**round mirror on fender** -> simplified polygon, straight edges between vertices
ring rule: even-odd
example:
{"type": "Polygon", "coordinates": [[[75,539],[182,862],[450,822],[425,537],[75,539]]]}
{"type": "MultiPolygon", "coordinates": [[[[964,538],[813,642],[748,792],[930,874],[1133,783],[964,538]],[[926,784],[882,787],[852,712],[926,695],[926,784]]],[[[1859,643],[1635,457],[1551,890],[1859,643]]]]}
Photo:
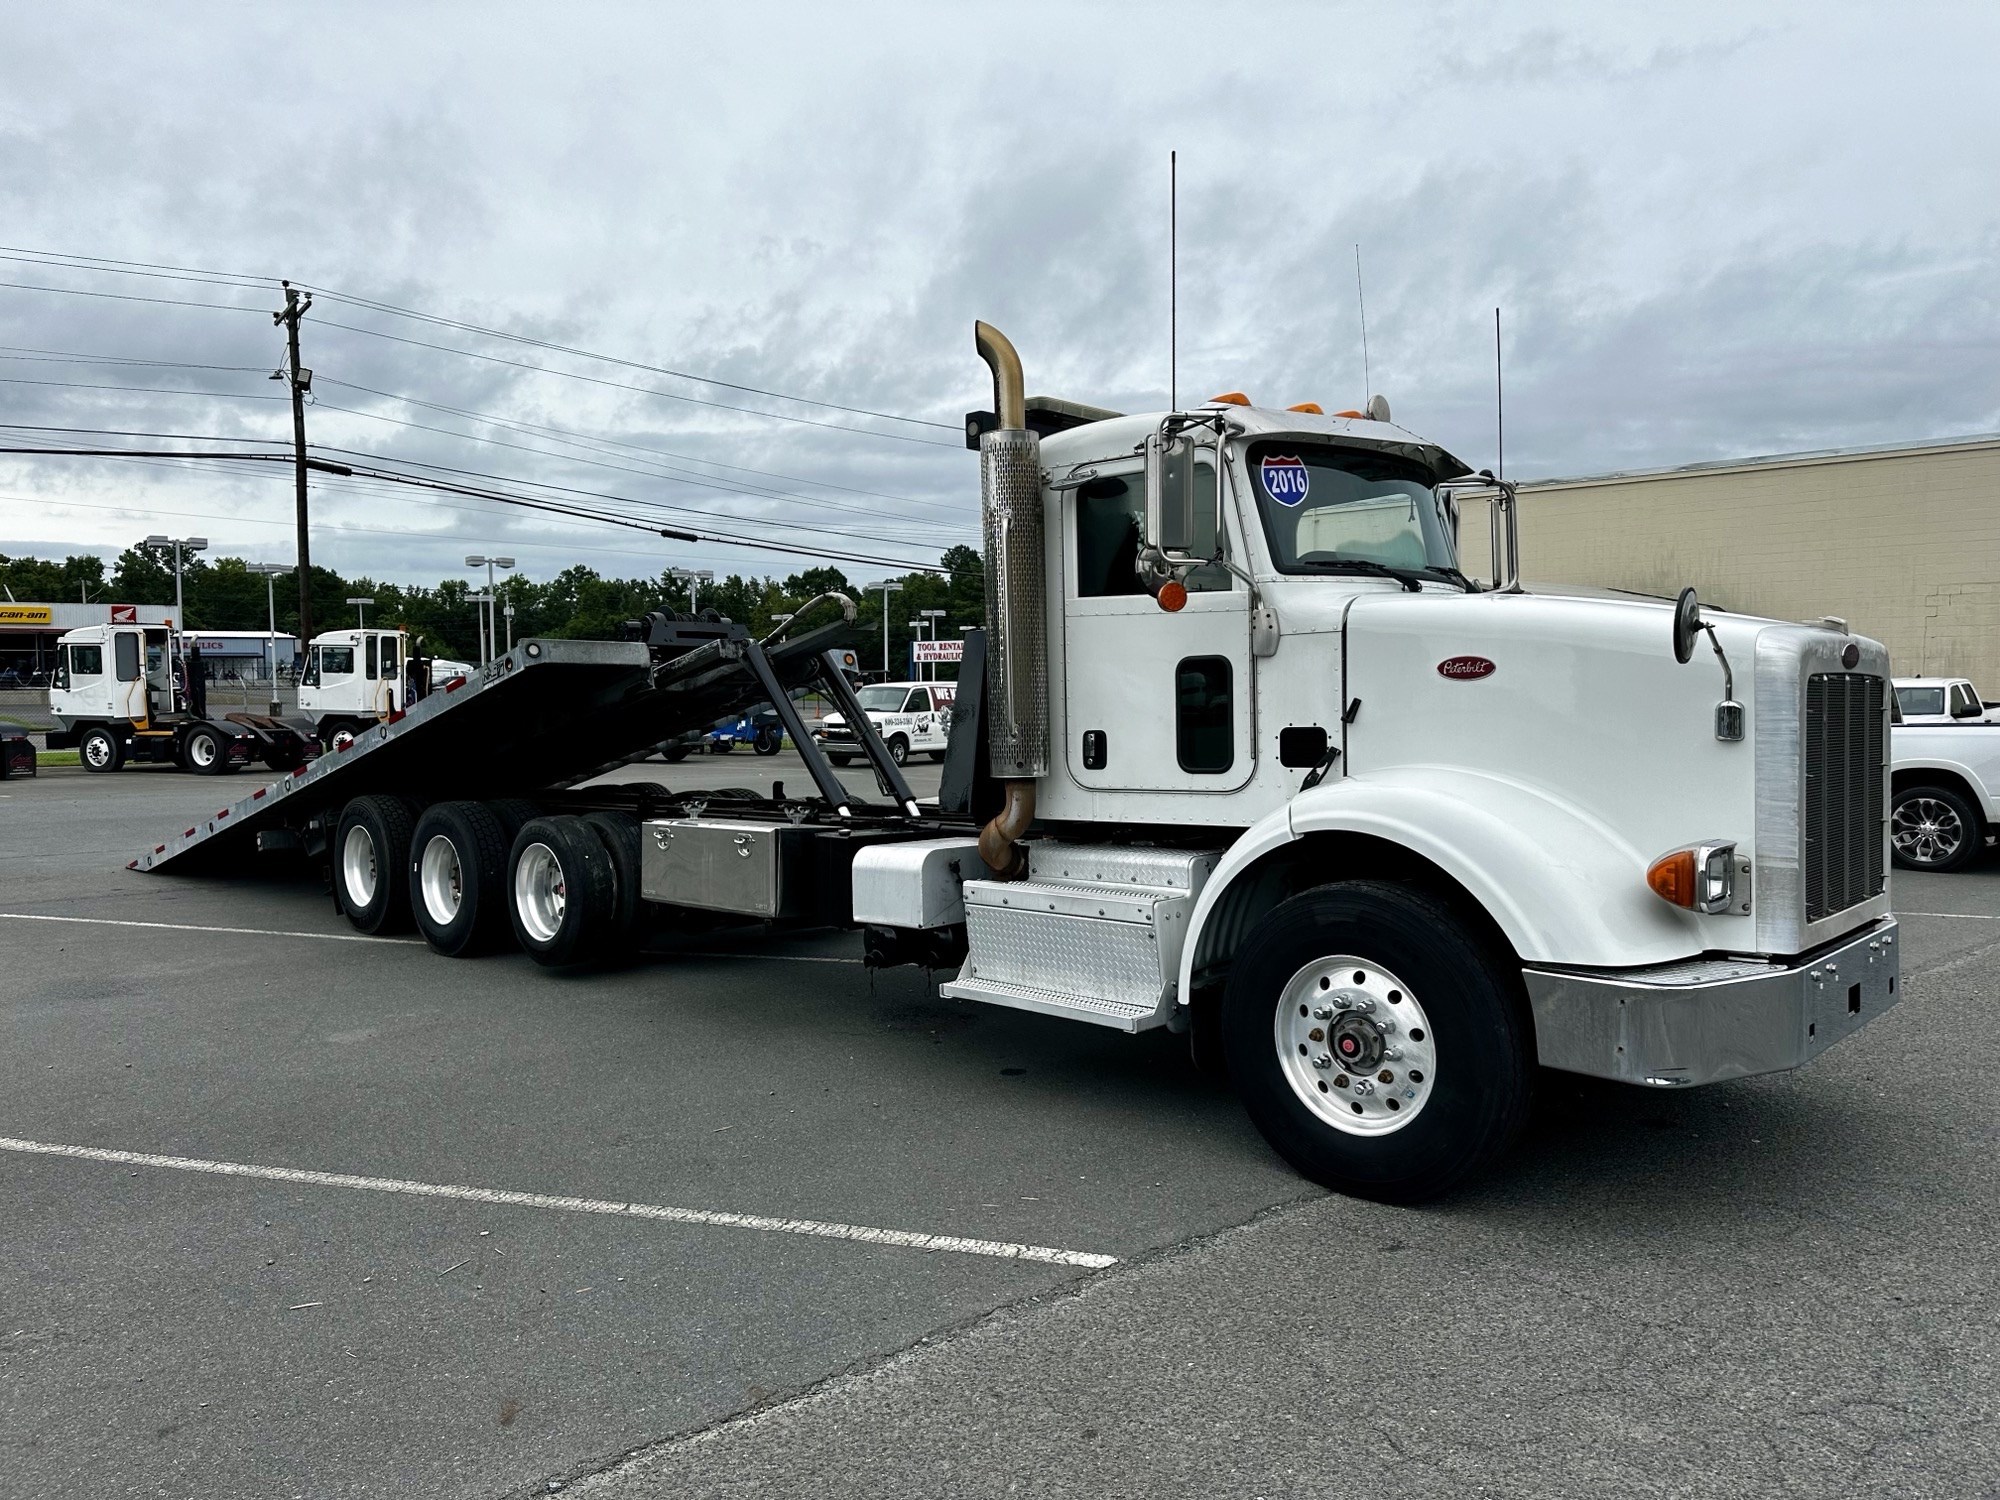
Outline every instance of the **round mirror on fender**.
{"type": "Polygon", "coordinates": [[[1695,588],[1686,586],[1678,595],[1673,613],[1673,649],[1677,662],[1684,665],[1691,660],[1696,642],[1696,636],[1702,625],[1700,608],[1695,588]]]}

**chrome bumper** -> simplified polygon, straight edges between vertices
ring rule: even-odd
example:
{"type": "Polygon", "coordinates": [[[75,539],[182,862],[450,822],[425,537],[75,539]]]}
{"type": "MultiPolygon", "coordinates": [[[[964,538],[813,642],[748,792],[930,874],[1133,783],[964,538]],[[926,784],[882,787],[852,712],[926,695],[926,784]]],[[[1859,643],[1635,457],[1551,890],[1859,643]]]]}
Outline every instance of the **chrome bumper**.
{"type": "Polygon", "coordinates": [[[1524,973],[1535,1020],[1540,1063],[1547,1067],[1643,1085],[1674,1088],[1796,1068],[1898,1003],[1897,922],[1886,917],[1802,960],[1700,959],[1631,970],[1562,970],[1527,968],[1524,973]]]}

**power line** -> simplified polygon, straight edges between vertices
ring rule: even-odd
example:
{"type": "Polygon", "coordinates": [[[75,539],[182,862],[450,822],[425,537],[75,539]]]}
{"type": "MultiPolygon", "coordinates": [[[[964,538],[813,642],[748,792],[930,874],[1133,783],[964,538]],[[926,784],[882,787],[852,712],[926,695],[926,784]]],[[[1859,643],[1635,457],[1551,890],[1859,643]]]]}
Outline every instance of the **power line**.
{"type": "Polygon", "coordinates": [[[138,357],[97,355],[44,349],[27,346],[0,346],[0,359],[21,362],[50,362],[104,365],[118,367],[128,366],[264,374],[267,367],[199,363],[147,359],[138,357]]]}
{"type": "Polygon", "coordinates": [[[250,273],[234,273],[177,266],[169,264],[88,256],[28,247],[0,246],[0,251],[9,256],[49,257],[60,262],[81,262],[90,263],[73,267],[80,270],[100,269],[127,274],[139,274],[139,270],[158,272],[177,272],[190,279],[206,279],[261,286],[269,285],[276,278],[250,273]],[[127,272],[121,268],[140,268],[127,272]]]}
{"type": "Polygon", "coordinates": [[[821,407],[826,409],[956,432],[956,425],[769,390],[666,367],[420,312],[324,288],[314,289],[328,299],[483,336],[497,338],[567,355],[696,382],[720,388],[821,407]]]}
{"type": "Polygon", "coordinates": [[[423,348],[546,375],[551,375],[606,387],[768,419],[922,445],[959,448],[962,444],[757,409],[625,382],[610,380],[418,339],[392,334],[385,331],[321,318],[318,326],[346,331],[409,346],[423,348]]]}
{"type": "Polygon", "coordinates": [[[159,298],[73,288],[53,287],[37,284],[6,282],[0,282],[0,288],[152,304],[194,307],[241,312],[262,312],[259,308],[236,304],[224,304],[183,299],[159,298]]]}
{"type": "Polygon", "coordinates": [[[0,383],[78,389],[115,391],[132,394],[160,394],[224,399],[283,400],[288,398],[266,393],[225,392],[146,387],[106,383],[75,382],[0,376],[0,383]]]}

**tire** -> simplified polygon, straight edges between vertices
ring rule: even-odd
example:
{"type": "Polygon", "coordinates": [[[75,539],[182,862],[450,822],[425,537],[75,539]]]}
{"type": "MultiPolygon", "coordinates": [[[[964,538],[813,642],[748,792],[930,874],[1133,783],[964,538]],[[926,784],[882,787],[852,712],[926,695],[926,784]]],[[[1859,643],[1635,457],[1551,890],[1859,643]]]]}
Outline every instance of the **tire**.
{"type": "Polygon", "coordinates": [[[615,917],[616,879],[610,855],[596,830],[574,815],[531,818],[514,838],[509,861],[507,886],[509,918],[518,943],[537,963],[549,967],[567,967],[592,960],[603,954],[615,917]]]}
{"type": "Polygon", "coordinates": [[[1941,785],[1908,786],[1894,794],[1890,823],[1892,859],[1897,869],[1945,872],[1960,870],[1972,862],[1983,849],[1984,822],[1980,814],[1959,792],[1941,785]]]}
{"type": "Polygon", "coordinates": [[[98,725],[84,730],[78,741],[79,761],[85,770],[93,772],[107,772],[119,770],[125,759],[124,748],[118,737],[108,729],[98,725]]]}
{"type": "Polygon", "coordinates": [[[196,728],[188,734],[183,747],[183,763],[186,769],[197,774],[210,775],[220,774],[228,769],[228,749],[215,731],[205,728],[196,728]]]}
{"type": "Polygon", "coordinates": [[[500,820],[505,832],[507,846],[510,850],[513,839],[527,822],[540,814],[540,806],[528,799],[496,799],[483,804],[500,820]]]}
{"type": "Polygon", "coordinates": [[[783,739],[782,731],[774,726],[764,726],[757,731],[752,747],[755,755],[767,757],[777,755],[782,747],[783,739]]]}
{"type": "Polygon", "coordinates": [[[360,733],[360,726],[354,722],[342,720],[330,723],[323,727],[322,739],[324,753],[335,753],[354,741],[360,733]]]}
{"type": "Polygon", "coordinates": [[[583,821],[596,832],[611,859],[614,881],[612,918],[607,931],[608,949],[622,956],[631,952],[643,936],[646,908],[641,896],[642,864],[641,830],[638,820],[629,814],[595,810],[583,815],[583,821]]]}
{"type": "Polygon", "coordinates": [[[729,754],[733,749],[733,742],[725,739],[710,741],[709,749],[711,754],[724,755],[729,754]]]}
{"type": "Polygon", "coordinates": [[[407,882],[411,916],[431,949],[450,957],[470,957],[503,946],[511,932],[507,917],[507,877],[511,840],[502,819],[490,808],[475,801],[435,803],[417,819],[412,839],[407,882]]]}
{"type": "Polygon", "coordinates": [[[1534,1062],[1531,1030],[1514,973],[1443,904],[1410,888],[1374,881],[1318,887],[1286,900],[1265,915],[1245,938],[1223,998],[1223,1043],[1231,1080],[1256,1125],[1273,1147],[1307,1177],[1337,1192],[1388,1202],[1413,1203],[1436,1197],[1501,1154],[1513,1142],[1527,1116],[1534,1062]]]}
{"type": "Polygon", "coordinates": [[[826,757],[831,764],[837,767],[848,767],[854,763],[855,757],[851,755],[829,753],[826,757]]]}
{"type": "Polygon", "coordinates": [[[380,794],[353,798],[341,812],[331,852],[334,880],[339,900],[352,925],[364,933],[379,934],[407,930],[411,920],[408,886],[415,817],[409,805],[400,799],[380,794]]]}
{"type": "Polygon", "coordinates": [[[927,753],[931,762],[941,764],[946,760],[947,752],[943,750],[934,750],[927,753]]]}
{"type": "Polygon", "coordinates": [[[900,767],[907,762],[910,751],[909,741],[903,736],[899,734],[890,737],[886,745],[890,758],[894,764],[900,767]]]}
{"type": "Polygon", "coordinates": [[[683,746],[670,749],[662,752],[665,760],[670,763],[678,763],[686,760],[690,752],[688,748],[683,746]]]}

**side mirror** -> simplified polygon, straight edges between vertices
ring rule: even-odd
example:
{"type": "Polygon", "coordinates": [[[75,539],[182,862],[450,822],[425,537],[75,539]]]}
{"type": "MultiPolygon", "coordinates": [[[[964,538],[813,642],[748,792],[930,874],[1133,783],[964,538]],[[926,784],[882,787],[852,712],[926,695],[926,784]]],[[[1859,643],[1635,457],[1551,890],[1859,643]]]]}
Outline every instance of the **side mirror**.
{"type": "Polygon", "coordinates": [[[1700,607],[1695,588],[1687,587],[1682,590],[1676,600],[1673,617],[1673,651],[1678,664],[1687,664],[1692,658],[1697,635],[1702,626],[1700,607]]]}
{"type": "Polygon", "coordinates": [[[1191,438],[1155,432],[1147,438],[1145,457],[1145,545],[1171,561],[1203,560],[1192,551],[1202,533],[1215,534],[1214,517],[1202,517],[1197,514],[1196,448],[1191,438]]]}

